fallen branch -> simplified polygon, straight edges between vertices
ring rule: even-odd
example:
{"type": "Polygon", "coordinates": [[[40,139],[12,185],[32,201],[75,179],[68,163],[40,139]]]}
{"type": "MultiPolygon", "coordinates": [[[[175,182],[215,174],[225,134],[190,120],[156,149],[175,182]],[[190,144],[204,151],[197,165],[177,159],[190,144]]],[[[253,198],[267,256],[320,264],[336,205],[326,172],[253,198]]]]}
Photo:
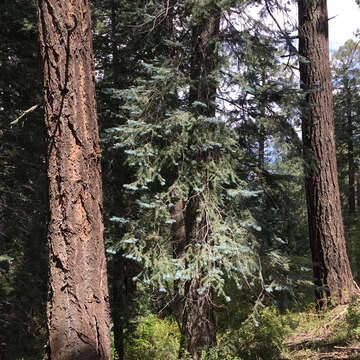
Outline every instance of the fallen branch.
{"type": "Polygon", "coordinates": [[[338,346],[334,346],[335,349],[344,350],[351,350],[360,351],[360,347],[348,347],[338,346]]]}
{"type": "Polygon", "coordinates": [[[327,328],[333,323],[340,317],[348,310],[348,305],[346,305],[344,310],[339,313],[330,321],[324,325],[322,326],[325,328],[327,328]]]}
{"type": "Polygon", "coordinates": [[[18,123],[21,118],[22,118],[29,113],[37,109],[40,105],[41,104],[37,104],[33,106],[25,111],[23,111],[25,112],[13,121],[9,124],[11,125],[14,125],[18,123]]]}

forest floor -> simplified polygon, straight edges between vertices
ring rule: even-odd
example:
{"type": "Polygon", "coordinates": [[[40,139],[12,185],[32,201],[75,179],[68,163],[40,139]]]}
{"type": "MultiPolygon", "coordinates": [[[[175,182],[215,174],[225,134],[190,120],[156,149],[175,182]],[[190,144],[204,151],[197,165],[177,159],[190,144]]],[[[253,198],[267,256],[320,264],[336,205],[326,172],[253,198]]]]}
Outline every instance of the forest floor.
{"type": "MultiPolygon", "coordinates": [[[[307,311],[296,314],[291,318],[290,323],[291,330],[284,343],[287,349],[283,354],[282,359],[293,360],[308,360],[353,359],[360,359],[360,341],[356,340],[355,337],[360,338],[360,333],[356,337],[354,332],[360,331],[360,327],[351,331],[349,324],[352,320],[357,321],[357,319],[349,319],[349,305],[341,305],[329,311],[317,313],[313,311],[307,311]]],[[[358,316],[356,312],[353,317],[358,316]]]]}

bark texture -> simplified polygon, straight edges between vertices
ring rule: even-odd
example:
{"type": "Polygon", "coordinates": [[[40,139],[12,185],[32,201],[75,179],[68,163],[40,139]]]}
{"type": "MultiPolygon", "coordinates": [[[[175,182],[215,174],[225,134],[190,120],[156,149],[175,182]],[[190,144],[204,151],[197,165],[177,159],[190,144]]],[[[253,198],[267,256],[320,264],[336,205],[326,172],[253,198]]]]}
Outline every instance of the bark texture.
{"type": "Polygon", "coordinates": [[[346,251],[340,201],[335,148],[333,118],[333,108],[330,69],[328,42],[328,25],[327,4],[326,0],[298,0],[299,14],[299,47],[300,55],[304,58],[300,62],[300,74],[301,86],[307,92],[306,99],[307,107],[303,109],[302,122],[302,128],[304,147],[304,154],[307,165],[305,177],[310,243],[312,254],[314,281],[316,287],[315,294],[318,307],[327,307],[329,296],[333,305],[349,302],[355,293],[355,287],[346,251]]]}
{"type": "Polygon", "coordinates": [[[49,262],[49,294],[47,311],[49,340],[47,348],[47,358],[53,360],[73,360],[110,359],[110,342],[108,308],[108,296],[106,266],[103,242],[102,207],[102,194],[100,164],[100,153],[96,112],[91,35],[91,25],[89,4],[87,0],[79,1],[38,0],[38,23],[43,71],[43,89],[47,150],[47,169],[49,189],[50,216],[48,230],[49,262]]]}

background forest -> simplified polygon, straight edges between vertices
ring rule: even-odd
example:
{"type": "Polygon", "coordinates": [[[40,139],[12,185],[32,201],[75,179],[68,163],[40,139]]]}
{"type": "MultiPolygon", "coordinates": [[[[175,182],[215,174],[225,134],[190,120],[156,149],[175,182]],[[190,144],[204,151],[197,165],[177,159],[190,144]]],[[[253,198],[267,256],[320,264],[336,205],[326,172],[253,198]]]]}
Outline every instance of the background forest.
{"type": "MultiPolygon", "coordinates": [[[[106,250],[111,312],[112,355],[114,359],[186,359],[191,353],[197,359],[277,359],[284,355],[284,337],[299,326],[300,319],[322,306],[313,295],[323,291],[314,285],[312,256],[309,244],[308,213],[304,183],[309,161],[301,136],[301,115],[306,107],[306,90],[300,89],[298,39],[297,29],[287,16],[293,3],[273,0],[182,0],[92,0],[91,4],[97,109],[102,155],[104,241],[106,250]]],[[[0,7],[2,17],[0,31],[0,359],[40,359],[46,342],[46,308],[48,270],[47,228],[48,208],[41,77],[35,1],[1,0],[0,7]]],[[[337,168],[346,245],[354,281],[360,281],[360,225],[358,216],[360,203],[360,116],[360,40],[355,36],[332,54],[331,59],[337,168]]],[[[360,338],[360,309],[351,305],[343,337],[360,338]]]]}

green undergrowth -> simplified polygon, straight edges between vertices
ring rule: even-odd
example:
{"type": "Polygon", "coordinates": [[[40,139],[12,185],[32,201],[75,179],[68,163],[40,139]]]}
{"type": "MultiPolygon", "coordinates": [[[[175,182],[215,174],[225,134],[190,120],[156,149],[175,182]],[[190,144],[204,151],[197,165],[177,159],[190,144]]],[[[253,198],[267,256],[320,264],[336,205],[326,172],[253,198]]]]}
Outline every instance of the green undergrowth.
{"type": "MultiPolygon", "coordinates": [[[[275,308],[271,307],[264,307],[251,317],[237,329],[227,329],[217,334],[217,342],[216,346],[202,353],[200,359],[203,360],[265,360],[278,359],[281,353],[284,349],[283,341],[287,331],[287,327],[284,321],[284,316],[281,316],[275,308]]],[[[152,314],[137,318],[137,326],[134,332],[128,336],[125,345],[125,360],[132,360],[139,359],[144,360],[167,360],[178,359],[180,339],[180,333],[176,321],[169,317],[163,318],[152,314]]],[[[189,360],[190,356],[186,355],[181,360],[189,360]]],[[[114,354],[113,359],[116,360],[116,355],[114,350],[114,354]]]]}
{"type": "Polygon", "coordinates": [[[178,359],[178,354],[180,335],[176,322],[169,318],[158,318],[155,314],[151,314],[139,318],[137,328],[125,345],[125,359],[128,360],[161,360],[167,359],[172,360],[178,359]]]}
{"type": "MultiPolygon", "coordinates": [[[[349,305],[344,305],[325,311],[316,312],[314,304],[310,304],[302,310],[292,310],[282,314],[275,308],[271,306],[263,307],[236,328],[223,329],[217,333],[217,342],[216,346],[201,354],[200,360],[274,360],[356,359],[360,359],[360,302],[355,302],[349,305]]],[[[180,338],[178,326],[175,320],[170,317],[163,318],[154,314],[148,314],[137,319],[137,325],[135,330],[132,334],[128,334],[125,346],[125,360],[133,360],[137,359],[150,360],[178,359],[180,338]]],[[[182,360],[190,360],[190,355],[184,355],[182,360]]],[[[116,360],[116,353],[112,359],[116,360]]]]}
{"type": "Polygon", "coordinates": [[[308,308],[300,312],[288,312],[287,316],[288,328],[288,334],[284,340],[285,350],[281,355],[281,359],[295,360],[306,359],[312,360],[319,359],[360,359],[360,302],[355,302],[348,305],[341,305],[329,310],[316,312],[313,304],[309,305],[308,308]]]}

